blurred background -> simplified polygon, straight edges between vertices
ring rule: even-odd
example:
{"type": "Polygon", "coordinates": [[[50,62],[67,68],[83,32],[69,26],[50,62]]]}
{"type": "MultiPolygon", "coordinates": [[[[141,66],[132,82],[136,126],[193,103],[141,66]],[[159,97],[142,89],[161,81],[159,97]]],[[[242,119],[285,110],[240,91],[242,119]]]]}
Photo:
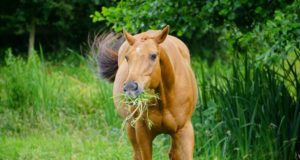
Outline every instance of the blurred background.
{"type": "MultiPolygon", "coordinates": [[[[90,54],[90,43],[96,34],[107,32],[121,32],[124,27],[133,34],[153,29],[161,29],[166,25],[170,25],[170,34],[178,37],[186,43],[190,50],[192,59],[192,66],[196,75],[200,93],[193,119],[196,140],[194,158],[203,160],[212,159],[278,159],[283,160],[300,159],[300,23],[300,2],[291,0],[208,0],[204,1],[182,0],[119,0],[34,0],[30,1],[20,0],[11,1],[3,0],[0,3],[0,142],[0,159],[131,159],[131,147],[121,127],[122,120],[117,116],[112,101],[112,85],[99,78],[97,63],[94,56],[90,54]]],[[[161,135],[154,142],[154,159],[167,159],[170,141],[169,136],[161,135]]]]}

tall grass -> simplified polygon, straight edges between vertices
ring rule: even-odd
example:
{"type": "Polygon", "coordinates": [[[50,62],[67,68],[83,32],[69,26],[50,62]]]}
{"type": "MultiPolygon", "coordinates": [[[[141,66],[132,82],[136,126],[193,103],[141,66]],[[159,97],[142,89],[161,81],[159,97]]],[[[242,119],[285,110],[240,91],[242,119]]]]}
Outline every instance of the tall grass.
{"type": "Polygon", "coordinates": [[[71,127],[66,125],[72,124],[76,128],[84,128],[91,126],[99,130],[109,123],[112,126],[118,127],[120,121],[115,112],[111,99],[111,85],[108,84],[98,79],[87,66],[86,62],[82,59],[78,59],[80,66],[76,67],[69,65],[59,66],[51,65],[45,62],[36,55],[31,56],[27,61],[17,57],[12,56],[12,54],[8,53],[5,60],[5,66],[0,69],[0,104],[1,118],[0,129],[1,133],[12,131],[13,132],[28,127],[36,128],[35,124],[43,128],[48,127],[49,130],[66,128],[71,127]],[[78,117],[88,120],[88,124],[83,121],[73,122],[79,120],[78,117]],[[41,124],[40,120],[44,120],[46,124],[41,124]],[[11,116],[8,114],[16,114],[11,116]]]}
{"type": "MultiPolygon", "coordinates": [[[[201,73],[198,78],[201,90],[201,96],[200,105],[194,118],[196,132],[197,154],[204,159],[278,159],[284,160],[295,159],[299,153],[300,119],[300,87],[298,74],[299,70],[296,63],[292,65],[275,67],[267,65],[257,66],[257,62],[245,56],[246,57],[235,57],[235,61],[229,66],[216,67],[213,75],[209,74],[198,64],[193,65],[199,68],[195,71],[201,73]],[[293,79],[292,83],[288,83],[288,79],[293,79]],[[228,73],[223,74],[226,67],[228,73]]],[[[296,57],[295,61],[299,62],[300,58],[296,57]]],[[[283,63],[290,63],[285,60],[283,63]]]]}

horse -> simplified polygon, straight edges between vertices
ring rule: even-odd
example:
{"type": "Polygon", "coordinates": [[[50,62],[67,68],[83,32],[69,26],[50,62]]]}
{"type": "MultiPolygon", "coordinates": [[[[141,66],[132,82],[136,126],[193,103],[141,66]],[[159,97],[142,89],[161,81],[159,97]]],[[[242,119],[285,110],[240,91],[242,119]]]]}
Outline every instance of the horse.
{"type": "Polygon", "coordinates": [[[96,42],[98,49],[100,71],[102,77],[113,83],[114,104],[119,115],[124,118],[130,114],[131,110],[121,104],[117,95],[124,94],[134,97],[139,95],[146,89],[154,90],[159,95],[159,99],[155,104],[148,107],[148,116],[154,125],[149,129],[144,119],[139,119],[134,126],[127,124],[126,129],[128,137],[133,148],[133,160],[152,160],[152,143],[155,137],[160,134],[169,134],[172,139],[169,158],[173,160],[189,160],[193,159],[194,142],[194,132],[191,119],[197,100],[198,94],[196,80],[191,65],[189,51],[186,45],[176,37],[169,35],[169,25],[160,30],[151,30],[133,35],[123,29],[123,36],[112,34],[107,35],[96,42]]]}

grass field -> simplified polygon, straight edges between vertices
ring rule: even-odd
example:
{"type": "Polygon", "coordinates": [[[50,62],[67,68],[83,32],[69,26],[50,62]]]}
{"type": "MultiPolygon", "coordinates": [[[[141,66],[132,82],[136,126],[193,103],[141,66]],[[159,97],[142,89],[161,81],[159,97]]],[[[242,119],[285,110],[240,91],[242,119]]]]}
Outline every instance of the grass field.
{"type": "MultiPolygon", "coordinates": [[[[131,158],[131,147],[124,133],[121,129],[121,120],[116,113],[112,101],[112,85],[98,78],[94,72],[98,72],[91,61],[78,55],[70,55],[60,61],[45,61],[42,56],[35,55],[26,60],[14,56],[8,51],[4,64],[0,69],[0,160],[13,159],[99,159],[109,160],[114,159],[126,160],[131,158]]],[[[219,62],[210,68],[203,62],[194,58],[193,65],[201,92],[200,100],[193,117],[196,138],[195,159],[267,159],[295,159],[299,137],[300,120],[299,97],[300,93],[297,82],[293,85],[286,86],[285,79],[281,78],[269,68],[256,68],[245,58],[233,64],[226,65],[219,62]]],[[[167,159],[170,141],[169,136],[161,135],[154,141],[154,160],[167,159]]],[[[300,79],[296,75],[295,79],[300,79]]]]}

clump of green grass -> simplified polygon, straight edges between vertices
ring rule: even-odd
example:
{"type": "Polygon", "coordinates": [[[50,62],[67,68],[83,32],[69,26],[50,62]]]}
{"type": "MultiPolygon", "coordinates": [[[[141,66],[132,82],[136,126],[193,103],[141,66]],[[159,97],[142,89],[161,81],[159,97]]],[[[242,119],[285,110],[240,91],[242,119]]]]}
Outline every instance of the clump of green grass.
{"type": "Polygon", "coordinates": [[[131,111],[129,115],[125,118],[122,124],[122,128],[123,130],[125,126],[127,122],[128,123],[133,127],[135,126],[136,122],[142,118],[144,118],[145,122],[146,122],[149,129],[151,129],[153,125],[153,122],[149,119],[148,108],[150,106],[156,103],[159,98],[159,94],[154,92],[154,90],[145,90],[143,93],[136,97],[127,96],[126,94],[121,94],[119,95],[120,99],[120,104],[124,104],[128,109],[130,111],[131,111]],[[145,114],[145,117],[142,116],[145,114]]]}
{"type": "Polygon", "coordinates": [[[294,62],[299,61],[300,56],[292,62],[288,62],[283,60],[282,64],[287,63],[292,63],[286,68],[273,69],[276,67],[267,65],[256,66],[257,62],[246,55],[243,57],[236,57],[234,61],[227,67],[216,66],[212,71],[206,69],[209,67],[201,67],[202,64],[198,64],[198,68],[195,67],[196,74],[200,85],[201,93],[200,107],[197,108],[194,117],[194,121],[196,141],[196,155],[201,156],[201,159],[281,159],[283,160],[295,159],[295,155],[299,154],[300,130],[300,78],[298,74],[299,69],[294,62]],[[229,70],[228,74],[224,74],[224,69],[229,70]],[[286,83],[292,78],[293,83],[286,83]],[[293,93],[298,93],[295,97],[293,93]],[[198,75],[202,72],[202,76],[198,75]],[[215,74],[210,73],[215,72],[215,74]]]}

